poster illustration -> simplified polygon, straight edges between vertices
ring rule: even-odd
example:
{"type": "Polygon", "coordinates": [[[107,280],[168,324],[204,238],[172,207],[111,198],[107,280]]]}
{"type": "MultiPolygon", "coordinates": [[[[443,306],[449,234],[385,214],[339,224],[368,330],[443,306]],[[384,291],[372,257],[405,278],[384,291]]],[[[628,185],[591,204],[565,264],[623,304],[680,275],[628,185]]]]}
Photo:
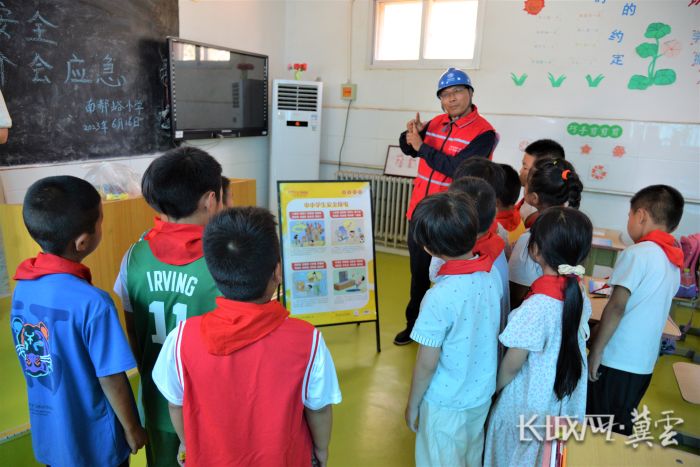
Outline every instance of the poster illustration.
{"type": "Polygon", "coordinates": [[[370,184],[363,181],[306,182],[278,182],[280,204],[279,219],[284,277],[283,302],[292,315],[318,325],[337,324],[377,320],[376,280],[372,220],[370,184]]]}

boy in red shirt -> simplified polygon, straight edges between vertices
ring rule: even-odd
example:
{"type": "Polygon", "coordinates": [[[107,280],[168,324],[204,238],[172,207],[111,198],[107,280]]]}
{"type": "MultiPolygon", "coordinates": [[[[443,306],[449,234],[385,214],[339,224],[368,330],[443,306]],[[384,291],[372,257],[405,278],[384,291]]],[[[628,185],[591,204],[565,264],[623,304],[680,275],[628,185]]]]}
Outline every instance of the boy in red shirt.
{"type": "Polygon", "coordinates": [[[169,404],[173,424],[187,452],[187,467],[216,465],[249,466],[311,465],[314,457],[322,467],[327,463],[332,417],[332,405],[342,400],[332,359],[321,335],[311,324],[289,317],[288,311],[278,302],[271,299],[281,280],[280,250],[274,219],[270,212],[261,208],[248,207],[230,209],[216,216],[206,227],[203,242],[206,263],[223,297],[217,297],[214,311],[187,319],[168,335],[153,371],[153,380],[169,404]]]}

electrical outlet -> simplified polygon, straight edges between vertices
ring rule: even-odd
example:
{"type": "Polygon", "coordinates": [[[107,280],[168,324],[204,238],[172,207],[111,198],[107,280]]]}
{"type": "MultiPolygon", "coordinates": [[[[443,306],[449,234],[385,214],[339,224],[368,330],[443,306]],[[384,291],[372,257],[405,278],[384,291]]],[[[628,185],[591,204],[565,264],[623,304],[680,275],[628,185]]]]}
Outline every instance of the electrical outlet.
{"type": "Polygon", "coordinates": [[[346,83],[341,85],[341,99],[347,101],[352,101],[356,100],[357,96],[357,85],[353,83],[346,83]]]}

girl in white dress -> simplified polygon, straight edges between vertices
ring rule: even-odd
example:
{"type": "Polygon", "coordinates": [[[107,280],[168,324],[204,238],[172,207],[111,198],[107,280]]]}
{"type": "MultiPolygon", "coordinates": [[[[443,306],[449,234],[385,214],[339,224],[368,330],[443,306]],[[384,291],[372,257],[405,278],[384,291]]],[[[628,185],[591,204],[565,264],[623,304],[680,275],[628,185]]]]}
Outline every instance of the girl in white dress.
{"type": "MultiPolygon", "coordinates": [[[[532,257],[542,268],[544,274],[532,284],[530,292],[521,306],[510,313],[507,326],[498,339],[508,349],[498,371],[497,390],[502,390],[491,411],[485,445],[484,466],[537,466],[541,464],[543,445],[534,434],[525,429],[524,434],[530,441],[522,440],[520,427],[534,419],[531,425],[545,425],[546,416],[567,416],[582,422],[585,415],[587,380],[587,369],[585,343],[589,335],[587,323],[591,313],[590,302],[579,284],[585,270],[580,264],[586,257],[591,247],[592,224],[586,215],[574,209],[565,207],[553,207],[542,212],[533,226],[528,248],[532,257]]],[[[544,428],[539,428],[538,433],[544,438],[544,428]]]]}

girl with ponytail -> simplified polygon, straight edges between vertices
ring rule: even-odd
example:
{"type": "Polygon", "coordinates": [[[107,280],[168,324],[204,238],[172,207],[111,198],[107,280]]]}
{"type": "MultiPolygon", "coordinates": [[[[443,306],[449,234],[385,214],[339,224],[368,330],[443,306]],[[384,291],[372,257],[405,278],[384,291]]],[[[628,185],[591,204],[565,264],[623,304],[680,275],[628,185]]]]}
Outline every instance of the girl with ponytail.
{"type": "MultiPolygon", "coordinates": [[[[541,212],[531,229],[528,250],[543,272],[542,276],[533,282],[531,289],[521,306],[510,313],[507,326],[498,339],[508,349],[498,371],[497,389],[502,391],[492,409],[488,424],[484,462],[484,466],[540,465],[543,446],[526,428],[525,433],[532,441],[521,441],[519,426],[526,422],[533,426],[544,426],[547,416],[567,416],[582,422],[585,415],[587,382],[587,366],[585,343],[589,335],[588,320],[591,314],[590,302],[579,284],[585,270],[580,264],[589,253],[592,239],[592,224],[586,215],[570,207],[553,207],[541,212]]],[[[544,428],[537,432],[544,438],[544,428]]]]}
{"type": "MultiPolygon", "coordinates": [[[[525,188],[525,201],[530,205],[537,208],[538,212],[532,215],[537,216],[549,207],[566,206],[577,209],[580,204],[583,185],[572,164],[564,159],[550,158],[543,158],[537,160],[529,172],[525,188]]],[[[517,308],[521,303],[531,284],[542,275],[542,268],[530,257],[527,246],[530,238],[530,231],[526,229],[514,246],[509,261],[509,272],[511,308],[517,308]]]]}

